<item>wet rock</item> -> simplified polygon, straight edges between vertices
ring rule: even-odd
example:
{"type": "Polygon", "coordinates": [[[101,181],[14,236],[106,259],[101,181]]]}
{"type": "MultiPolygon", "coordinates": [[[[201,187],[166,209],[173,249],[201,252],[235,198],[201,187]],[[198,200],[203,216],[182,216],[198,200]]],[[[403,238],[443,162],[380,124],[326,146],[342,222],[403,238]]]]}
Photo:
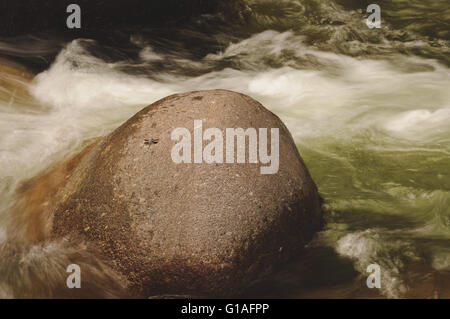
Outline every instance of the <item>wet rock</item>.
{"type": "MultiPolygon", "coordinates": [[[[64,186],[53,194],[54,202],[48,208],[47,215],[51,216],[50,229],[53,238],[67,237],[76,242],[86,242],[101,255],[106,264],[127,278],[129,289],[137,295],[146,297],[158,295],[188,295],[212,297],[236,296],[250,283],[277,265],[298,254],[322,225],[322,214],[317,189],[300,156],[291,135],[279,118],[248,96],[228,91],[216,90],[172,95],[145,108],[108,136],[97,142],[75,160],[75,164],[66,164],[64,186]],[[275,173],[262,174],[261,167],[269,164],[255,163],[183,163],[174,163],[172,156],[177,140],[172,140],[174,128],[186,128],[195,140],[194,121],[201,121],[203,132],[209,128],[217,128],[223,132],[228,128],[279,128],[279,167],[275,173]]],[[[268,150],[273,150],[274,142],[269,138],[268,150]]],[[[203,150],[210,141],[202,140],[203,150]]],[[[193,146],[191,155],[193,159],[195,151],[193,146]]]]}

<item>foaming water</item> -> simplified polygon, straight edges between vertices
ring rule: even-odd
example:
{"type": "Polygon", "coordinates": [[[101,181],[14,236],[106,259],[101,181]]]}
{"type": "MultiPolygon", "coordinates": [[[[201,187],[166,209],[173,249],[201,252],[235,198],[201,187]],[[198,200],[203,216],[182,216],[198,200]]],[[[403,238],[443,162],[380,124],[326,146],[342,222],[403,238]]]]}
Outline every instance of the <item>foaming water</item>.
{"type": "MultiPolygon", "coordinates": [[[[382,267],[382,295],[388,297],[444,295],[449,291],[437,291],[435,279],[450,270],[450,180],[448,169],[450,158],[450,77],[446,58],[442,58],[445,42],[431,42],[416,34],[402,35],[388,26],[377,34],[361,28],[360,14],[356,11],[346,11],[329,1],[284,1],[274,10],[272,1],[248,1],[258,32],[224,46],[222,51],[213,50],[199,58],[185,52],[157,46],[133,34],[129,41],[140,49],[136,58],[112,62],[98,54],[104,51],[96,41],[87,39],[74,40],[65,46],[48,69],[34,77],[16,64],[6,69],[9,62],[1,60],[0,79],[4,84],[0,93],[0,256],[9,263],[3,263],[0,272],[11,279],[0,283],[0,296],[51,296],[62,279],[51,275],[69,261],[76,260],[91,266],[92,289],[101,286],[102,281],[114,282],[114,275],[100,276],[104,266],[89,252],[76,254],[77,249],[66,242],[23,243],[20,239],[20,229],[13,228],[15,218],[9,209],[15,202],[15,191],[22,182],[36,175],[47,167],[75,153],[95,138],[106,135],[148,104],[173,93],[216,88],[238,91],[252,96],[278,115],[288,126],[325,200],[327,226],[310,248],[321,256],[309,258],[321,260],[323,250],[332,262],[329,266],[337,275],[350,272],[340,258],[348,259],[361,278],[365,277],[368,264],[377,263],[382,267]],[[23,276],[38,276],[41,288],[31,288],[30,280],[21,281],[23,276]],[[424,288],[431,282],[432,289],[424,288]],[[428,281],[416,278],[433,278],[428,281]]],[[[331,283],[311,284],[310,289],[322,297],[331,297],[338,291],[341,297],[365,296],[360,289],[354,289],[355,279],[350,277],[337,288],[330,286],[340,280],[330,278],[331,283]]],[[[115,297],[120,289],[111,284],[102,297],[115,297]]],[[[300,280],[301,275],[294,267],[289,270],[290,281],[300,280]]],[[[14,52],[14,47],[2,45],[0,49],[14,52]]],[[[295,290],[290,296],[303,296],[295,290]]]]}

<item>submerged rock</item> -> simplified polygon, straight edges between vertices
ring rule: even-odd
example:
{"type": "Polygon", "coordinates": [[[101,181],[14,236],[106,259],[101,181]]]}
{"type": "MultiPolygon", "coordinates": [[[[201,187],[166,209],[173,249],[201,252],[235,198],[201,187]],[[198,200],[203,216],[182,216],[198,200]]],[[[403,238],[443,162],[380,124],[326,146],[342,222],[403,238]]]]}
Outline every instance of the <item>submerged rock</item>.
{"type": "MultiPolygon", "coordinates": [[[[236,296],[249,284],[267,271],[299,252],[321,226],[322,214],[317,189],[304,164],[290,134],[280,119],[248,96],[228,91],[216,90],[172,95],[145,108],[108,136],[97,142],[62,169],[65,180],[60,189],[53,193],[53,203],[46,208],[50,221],[50,232],[54,238],[66,237],[76,242],[85,242],[98,252],[106,264],[127,278],[129,289],[137,295],[147,297],[157,295],[188,295],[212,297],[236,296]],[[171,137],[175,128],[186,128],[194,136],[194,123],[201,120],[203,129],[216,128],[224,132],[229,128],[279,128],[279,168],[274,174],[261,174],[262,163],[175,163],[171,155],[176,142],[171,137]]],[[[273,140],[269,140],[268,150],[273,149],[273,140]]]]}

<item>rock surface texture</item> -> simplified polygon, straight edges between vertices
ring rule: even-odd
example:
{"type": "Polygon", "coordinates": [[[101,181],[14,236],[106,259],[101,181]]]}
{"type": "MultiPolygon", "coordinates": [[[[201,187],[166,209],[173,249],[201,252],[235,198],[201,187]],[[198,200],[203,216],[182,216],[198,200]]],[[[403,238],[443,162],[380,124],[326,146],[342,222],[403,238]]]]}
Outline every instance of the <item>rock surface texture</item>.
{"type": "Polygon", "coordinates": [[[107,264],[126,278],[131,291],[137,295],[147,297],[164,294],[215,297],[238,296],[242,289],[268,270],[298,253],[322,225],[322,213],[317,189],[304,164],[290,134],[280,119],[250,97],[229,91],[214,90],[184,93],[167,97],[145,108],[108,136],[97,142],[81,158],[77,158],[75,167],[61,189],[53,196],[56,200],[51,209],[51,235],[56,238],[65,236],[77,241],[84,241],[97,250],[107,264]],[[193,134],[195,120],[202,120],[203,129],[218,128],[224,132],[228,128],[279,128],[279,171],[275,174],[262,175],[259,164],[248,163],[176,164],[171,157],[171,151],[176,142],[170,138],[174,128],[185,127],[193,134]]]}

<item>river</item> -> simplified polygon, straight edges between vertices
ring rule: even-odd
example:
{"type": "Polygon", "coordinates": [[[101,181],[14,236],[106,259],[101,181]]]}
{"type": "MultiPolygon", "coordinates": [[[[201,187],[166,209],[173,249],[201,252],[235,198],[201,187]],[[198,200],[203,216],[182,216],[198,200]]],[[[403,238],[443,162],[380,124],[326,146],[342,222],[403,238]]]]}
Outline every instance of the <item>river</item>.
{"type": "Polygon", "coordinates": [[[108,134],[145,106],[170,94],[192,90],[222,88],[249,94],[279,116],[289,128],[324,201],[326,226],[307,248],[305,254],[249,288],[243,296],[283,298],[400,298],[405,297],[450,298],[450,53],[450,9],[446,0],[396,0],[380,3],[382,11],[382,29],[369,29],[364,21],[367,16],[364,1],[342,0],[246,0],[248,18],[245,23],[230,23],[222,16],[203,15],[183,27],[131,28],[111,31],[111,37],[121,41],[106,41],[102,38],[82,38],[66,41],[50,33],[0,39],[0,298],[49,297],[56,295],[57,285],[66,274],[59,271],[68,259],[89,265],[93,290],[92,297],[112,297],[120,295],[105,282],[115,280],[98,274],[96,262],[85,256],[80,257],[70,243],[46,241],[39,243],[29,243],[22,239],[28,221],[13,213],[12,208],[20,198],[17,189],[23,182],[35,176],[48,167],[76,153],[95,138],[108,134]],[[381,289],[367,289],[367,266],[374,263],[381,267],[381,289]]]}

